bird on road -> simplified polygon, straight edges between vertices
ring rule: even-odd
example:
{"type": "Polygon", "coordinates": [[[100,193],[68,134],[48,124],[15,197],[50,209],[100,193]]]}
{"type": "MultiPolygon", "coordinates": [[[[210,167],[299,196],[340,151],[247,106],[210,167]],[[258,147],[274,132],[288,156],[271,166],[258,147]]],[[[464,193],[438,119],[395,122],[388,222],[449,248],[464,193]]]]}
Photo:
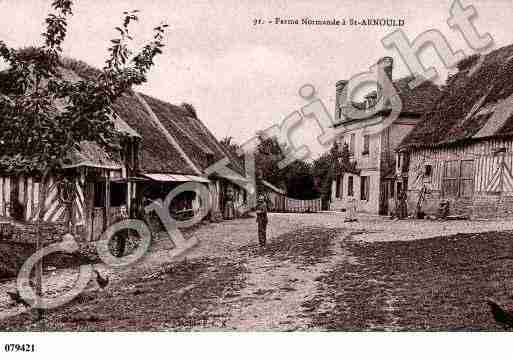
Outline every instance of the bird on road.
{"type": "Polygon", "coordinates": [[[505,309],[498,303],[492,299],[488,299],[486,303],[490,306],[491,312],[496,322],[501,325],[506,329],[510,329],[513,328],[513,312],[505,309]]]}
{"type": "Polygon", "coordinates": [[[95,269],[94,271],[96,274],[96,280],[100,288],[105,288],[109,283],[109,278],[107,277],[102,277],[100,273],[95,269]]]}
{"type": "Polygon", "coordinates": [[[27,301],[22,298],[18,290],[16,288],[16,292],[13,292],[7,291],[8,296],[10,297],[12,301],[16,303],[17,305],[21,304],[26,307],[30,307],[30,305],[27,301]]]}

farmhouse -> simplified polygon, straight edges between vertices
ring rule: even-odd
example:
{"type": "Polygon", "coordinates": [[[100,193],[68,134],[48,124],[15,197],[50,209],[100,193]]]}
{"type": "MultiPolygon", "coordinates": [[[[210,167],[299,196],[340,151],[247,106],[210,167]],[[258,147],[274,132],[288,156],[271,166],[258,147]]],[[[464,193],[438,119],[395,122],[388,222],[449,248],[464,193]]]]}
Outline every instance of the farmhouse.
{"type": "MultiPolygon", "coordinates": [[[[37,175],[30,173],[14,175],[8,168],[0,168],[0,222],[25,230],[24,235],[18,235],[3,224],[0,235],[5,239],[15,241],[30,241],[34,238],[26,233],[33,233],[33,224],[36,220],[41,207],[44,212],[43,219],[48,230],[49,239],[58,239],[63,232],[73,232],[86,241],[98,239],[104,229],[122,216],[126,216],[153,199],[164,199],[170,190],[185,182],[195,182],[207,187],[211,196],[211,218],[221,218],[229,197],[234,209],[229,219],[245,210],[246,193],[243,187],[247,183],[242,165],[226,151],[199,119],[191,106],[175,106],[131,90],[114,104],[115,115],[113,119],[116,131],[123,134],[119,150],[106,150],[95,143],[85,142],[79,144],[79,149],[70,154],[62,171],[51,174],[48,181],[43,185],[37,175]],[[217,171],[206,171],[208,167],[227,157],[229,173],[217,171]],[[42,207],[38,202],[39,192],[46,190],[47,198],[42,207]]],[[[175,217],[190,217],[202,205],[192,192],[186,192],[173,199],[169,209],[175,217]]],[[[92,78],[98,71],[78,60],[61,59],[62,76],[71,79],[92,78]]]]}
{"type": "Polygon", "coordinates": [[[402,104],[400,112],[395,117],[390,115],[390,105],[379,111],[375,111],[374,107],[378,100],[379,93],[375,91],[368,94],[363,103],[356,103],[352,105],[370,113],[362,118],[352,118],[345,116],[342,110],[342,96],[348,81],[344,80],[338,81],[336,85],[336,104],[335,115],[336,127],[343,125],[346,129],[337,141],[341,150],[346,144],[349,149],[351,163],[355,163],[354,171],[337,173],[332,185],[332,195],[330,207],[335,210],[346,209],[350,206],[356,206],[357,210],[377,214],[387,214],[392,208],[398,185],[395,180],[395,148],[415,126],[423,115],[439,95],[439,88],[428,81],[412,90],[407,86],[413,77],[405,77],[393,81],[393,59],[389,57],[384,57],[377,62],[380,69],[377,76],[388,76],[400,98],[402,104]],[[391,121],[384,120],[391,117],[391,121]]]}
{"type": "Polygon", "coordinates": [[[408,210],[413,213],[418,205],[424,213],[436,213],[441,201],[448,201],[450,213],[468,215],[472,217],[488,217],[501,216],[513,213],[513,44],[493,51],[485,55],[474,55],[461,61],[457,66],[459,71],[454,75],[449,77],[440,97],[432,109],[402,142],[399,148],[397,174],[408,190],[408,210]]]}
{"type": "MultiPolygon", "coordinates": [[[[202,183],[208,187],[211,195],[211,217],[216,218],[230,219],[247,210],[247,194],[244,188],[248,183],[243,166],[229,151],[222,146],[198,117],[191,105],[176,106],[143,94],[133,93],[146,114],[143,121],[126,121],[139,132],[144,132],[141,157],[141,172],[145,177],[149,178],[154,185],[147,186],[143,196],[149,199],[161,195],[153,190],[157,187],[162,187],[168,190],[180,183],[189,181],[202,183]],[[222,171],[207,173],[208,167],[224,159],[228,159],[228,172],[222,171]],[[155,148],[162,145],[163,153],[155,148]],[[162,156],[166,156],[170,161],[163,161],[162,156]]],[[[184,199],[183,206],[178,211],[191,211],[193,205],[197,207],[200,203],[191,203],[184,199]]]]}

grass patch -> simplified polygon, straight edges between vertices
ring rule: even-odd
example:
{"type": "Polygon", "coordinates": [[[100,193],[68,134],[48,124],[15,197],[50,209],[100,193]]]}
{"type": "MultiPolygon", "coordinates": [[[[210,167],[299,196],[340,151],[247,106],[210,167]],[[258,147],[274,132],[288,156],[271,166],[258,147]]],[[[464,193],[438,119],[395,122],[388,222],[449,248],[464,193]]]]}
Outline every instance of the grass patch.
{"type": "Polygon", "coordinates": [[[344,246],[357,260],[358,264],[342,262],[325,275],[318,278],[320,294],[303,304],[304,311],[311,319],[313,326],[333,330],[436,330],[450,331],[465,330],[501,330],[494,321],[485,302],[487,296],[493,297],[511,307],[513,303],[513,231],[475,234],[464,234],[411,241],[404,241],[373,243],[345,242],[344,246]],[[321,304],[327,298],[333,302],[335,308],[323,310],[321,304]]]}

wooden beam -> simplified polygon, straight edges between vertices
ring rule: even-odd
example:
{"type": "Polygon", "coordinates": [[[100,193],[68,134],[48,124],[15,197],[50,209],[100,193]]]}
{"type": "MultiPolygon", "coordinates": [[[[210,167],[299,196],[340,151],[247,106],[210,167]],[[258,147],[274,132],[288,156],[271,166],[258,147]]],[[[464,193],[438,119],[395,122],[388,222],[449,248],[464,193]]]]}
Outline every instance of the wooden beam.
{"type": "Polygon", "coordinates": [[[109,170],[105,170],[105,196],[104,200],[105,206],[104,204],[105,209],[104,228],[105,230],[110,224],[110,175],[109,170]]]}

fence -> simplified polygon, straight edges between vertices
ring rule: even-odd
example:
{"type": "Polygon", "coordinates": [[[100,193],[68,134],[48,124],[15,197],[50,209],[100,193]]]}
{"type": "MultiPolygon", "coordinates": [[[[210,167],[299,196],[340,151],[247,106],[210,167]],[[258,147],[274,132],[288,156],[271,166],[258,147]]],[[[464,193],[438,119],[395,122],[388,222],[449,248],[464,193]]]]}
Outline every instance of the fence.
{"type": "Polygon", "coordinates": [[[321,198],[309,200],[302,200],[290,198],[285,196],[281,194],[273,193],[269,193],[269,211],[274,212],[286,212],[303,213],[307,213],[316,212],[322,210],[322,203],[321,198]]]}

